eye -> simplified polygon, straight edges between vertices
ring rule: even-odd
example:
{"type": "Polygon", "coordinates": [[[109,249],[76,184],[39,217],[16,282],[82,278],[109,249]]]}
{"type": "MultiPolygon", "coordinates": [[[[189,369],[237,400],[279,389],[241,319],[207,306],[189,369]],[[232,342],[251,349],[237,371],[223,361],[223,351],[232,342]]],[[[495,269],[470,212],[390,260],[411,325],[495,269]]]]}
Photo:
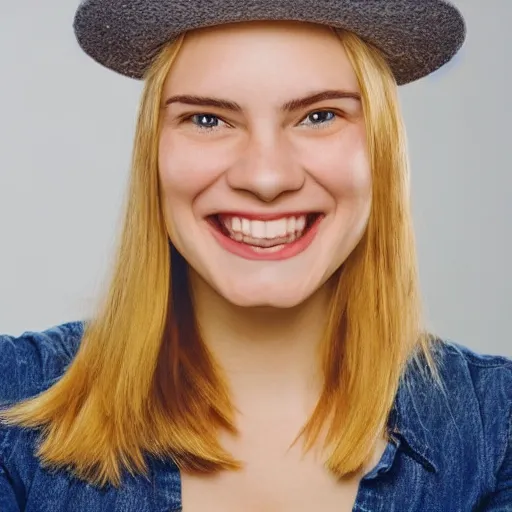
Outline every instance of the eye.
{"type": "MultiPolygon", "coordinates": [[[[228,126],[228,125],[217,116],[213,114],[203,113],[195,113],[183,119],[183,122],[191,122],[195,129],[202,132],[213,132],[221,127],[220,122],[228,126]]],[[[333,111],[327,110],[320,110],[318,111],[313,111],[307,115],[301,125],[308,125],[313,128],[317,129],[332,124],[339,115],[333,111]],[[304,122],[309,120],[311,122],[304,122]]]]}
{"type": "Polygon", "coordinates": [[[196,129],[200,131],[213,131],[219,128],[219,122],[224,123],[220,118],[212,114],[202,113],[198,113],[187,117],[183,120],[184,122],[189,121],[193,124],[196,129]]]}
{"type": "Polygon", "coordinates": [[[338,117],[338,114],[332,111],[328,110],[320,110],[312,112],[306,116],[305,120],[310,120],[312,123],[300,123],[303,124],[308,125],[315,129],[324,127],[331,124],[338,117]]]}

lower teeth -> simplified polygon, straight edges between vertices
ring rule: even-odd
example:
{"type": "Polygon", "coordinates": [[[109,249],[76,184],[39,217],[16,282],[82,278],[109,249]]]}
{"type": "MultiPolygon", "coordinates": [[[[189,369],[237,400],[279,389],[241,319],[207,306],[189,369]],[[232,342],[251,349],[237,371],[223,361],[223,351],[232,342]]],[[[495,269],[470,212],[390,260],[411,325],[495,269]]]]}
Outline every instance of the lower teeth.
{"type": "Polygon", "coordinates": [[[240,233],[231,233],[229,236],[235,241],[249,245],[255,249],[260,249],[266,251],[272,252],[271,250],[275,248],[281,248],[287,244],[291,243],[295,241],[303,236],[303,232],[299,232],[288,236],[289,237],[282,242],[278,245],[271,245],[267,247],[261,245],[257,245],[253,240],[247,237],[240,233]]]}
{"type": "Polygon", "coordinates": [[[286,244],[282,244],[280,245],[274,246],[267,248],[265,248],[257,246],[251,246],[254,251],[260,253],[272,253],[277,252],[285,247],[286,244]]]}

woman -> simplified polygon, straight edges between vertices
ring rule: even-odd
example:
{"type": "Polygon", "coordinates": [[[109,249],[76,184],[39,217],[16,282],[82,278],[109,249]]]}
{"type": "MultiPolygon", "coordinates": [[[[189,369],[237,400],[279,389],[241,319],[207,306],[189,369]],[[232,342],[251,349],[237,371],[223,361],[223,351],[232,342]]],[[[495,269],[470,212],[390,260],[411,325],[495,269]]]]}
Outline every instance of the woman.
{"type": "Polygon", "coordinates": [[[423,330],[408,192],[408,169],[396,85],[419,79],[445,64],[461,46],[465,31],[460,13],[441,0],[368,3],[347,0],[321,5],[317,2],[174,2],[171,7],[155,0],[142,2],[95,0],[80,5],[75,21],[77,39],[87,53],[110,69],[145,81],[137,129],[125,225],[110,289],[94,318],[19,337],[0,337],[3,373],[0,382],[3,424],[0,434],[0,510],[5,511],[274,511],[503,511],[512,505],[512,452],[509,429],[512,406],[512,362],[504,358],[479,355],[462,346],[435,338],[423,330]]]}

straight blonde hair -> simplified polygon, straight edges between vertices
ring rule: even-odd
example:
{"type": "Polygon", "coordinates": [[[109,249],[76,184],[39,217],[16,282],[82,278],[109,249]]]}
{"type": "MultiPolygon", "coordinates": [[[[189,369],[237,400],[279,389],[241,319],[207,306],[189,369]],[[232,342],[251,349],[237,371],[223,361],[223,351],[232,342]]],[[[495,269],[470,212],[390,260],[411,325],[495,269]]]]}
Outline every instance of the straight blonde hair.
{"type": "MultiPolygon", "coordinates": [[[[227,386],[199,336],[188,285],[187,264],[169,242],[164,221],[157,160],[163,84],[184,41],[185,35],[163,48],[146,77],[137,123],[125,218],[110,285],[91,320],[87,324],[77,353],[61,378],[50,388],[1,412],[3,423],[41,429],[41,441],[36,454],[44,466],[69,468],[75,476],[96,485],[121,485],[123,472],[148,475],[145,455],[172,458],[181,470],[209,473],[242,465],[223,449],[218,440],[218,428],[237,431],[227,386]]],[[[405,134],[399,109],[396,82],[382,54],[349,32],[335,31],[348,54],[361,88],[372,174],[372,208],[368,225],[362,240],[331,279],[334,288],[323,352],[324,390],[312,415],[297,438],[303,436],[306,450],[310,449],[326,427],[327,468],[340,478],[359,470],[368,462],[376,439],[383,434],[406,365],[425,356],[431,376],[439,380],[431,349],[434,340],[423,330],[415,248],[409,201],[409,178],[405,134]]]]}

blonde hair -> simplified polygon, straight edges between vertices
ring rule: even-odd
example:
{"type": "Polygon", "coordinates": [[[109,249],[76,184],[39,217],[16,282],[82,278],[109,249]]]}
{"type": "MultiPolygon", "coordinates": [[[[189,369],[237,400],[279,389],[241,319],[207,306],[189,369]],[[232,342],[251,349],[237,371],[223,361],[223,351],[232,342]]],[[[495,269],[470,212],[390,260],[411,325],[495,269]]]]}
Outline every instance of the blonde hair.
{"type": "MultiPolygon", "coordinates": [[[[200,338],[189,293],[186,263],[169,242],[164,220],[157,162],[162,87],[184,40],[183,36],[163,49],[147,74],[138,118],[124,224],[110,286],[93,319],[87,322],[78,352],[62,377],[48,390],[1,412],[3,422],[41,429],[42,441],[36,454],[45,466],[70,468],[77,477],[101,486],[108,483],[119,487],[124,469],[133,474],[147,474],[145,454],[171,457],[181,470],[205,472],[239,468],[241,464],[221,447],[217,434],[220,427],[236,432],[232,405],[227,387],[200,338]]],[[[339,477],[358,471],[368,460],[377,437],[382,435],[407,363],[425,356],[432,375],[438,376],[431,353],[432,339],[423,331],[414,238],[411,220],[405,134],[398,105],[396,83],[381,53],[349,32],[337,33],[360,82],[373,179],[373,204],[365,236],[333,277],[335,288],[323,352],[324,389],[314,412],[301,433],[309,450],[326,426],[327,467],[339,477]]]]}

